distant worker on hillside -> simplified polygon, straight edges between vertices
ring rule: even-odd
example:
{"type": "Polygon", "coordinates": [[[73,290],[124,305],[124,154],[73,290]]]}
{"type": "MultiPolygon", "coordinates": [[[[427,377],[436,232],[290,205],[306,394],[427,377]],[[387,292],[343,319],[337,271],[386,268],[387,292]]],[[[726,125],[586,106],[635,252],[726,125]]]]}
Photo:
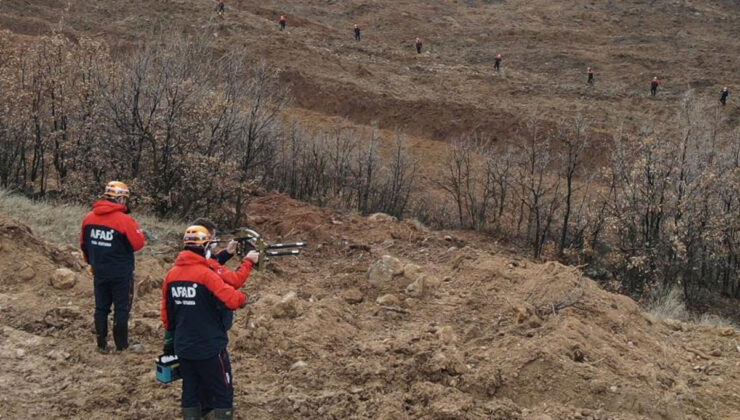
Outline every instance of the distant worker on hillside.
{"type": "Polygon", "coordinates": [[[135,262],[134,253],[145,246],[145,235],[129,212],[127,205],[130,197],[130,191],[127,185],[118,181],[111,181],[107,185],[101,199],[93,204],[93,209],[83,220],[80,237],[80,245],[86,262],[90,264],[94,279],[95,312],[94,317],[97,340],[97,347],[100,352],[107,352],[108,318],[112,305],[114,305],[113,334],[116,350],[122,351],[128,348],[128,323],[134,292],[134,270],[135,262]]]}
{"type": "MultiPolygon", "coordinates": [[[[186,229],[183,239],[183,249],[178,255],[174,265],[167,274],[162,287],[161,317],[165,330],[165,336],[163,354],[168,355],[177,355],[180,365],[180,374],[183,379],[181,401],[183,419],[196,420],[212,414],[213,420],[233,419],[233,398],[234,392],[230,359],[227,351],[228,331],[233,323],[233,311],[246,305],[246,295],[235,286],[229,284],[213,266],[216,262],[209,259],[210,250],[218,243],[215,235],[204,226],[194,225],[186,229]]],[[[243,285],[259,257],[259,252],[251,251],[243,260],[238,272],[232,272],[238,285],[243,285]]]]}
{"type": "Polygon", "coordinates": [[[590,67],[588,67],[588,78],[587,83],[589,84],[593,84],[594,82],[594,70],[590,67]]]}
{"type": "Polygon", "coordinates": [[[498,72],[499,72],[501,67],[502,59],[503,59],[502,54],[498,53],[494,60],[494,67],[497,73],[498,72]]]}
{"type": "Polygon", "coordinates": [[[652,79],[651,84],[651,96],[656,96],[658,88],[661,84],[661,82],[657,75],[652,79]]]}
{"type": "Polygon", "coordinates": [[[727,98],[729,94],[728,88],[726,87],[725,86],[721,92],[720,98],[720,102],[724,107],[726,104],[727,98]]]}
{"type": "Polygon", "coordinates": [[[422,41],[418,36],[415,41],[415,45],[417,53],[418,54],[420,54],[422,50],[422,45],[423,47],[422,41]]]}
{"type": "Polygon", "coordinates": [[[225,3],[223,0],[219,0],[218,2],[217,11],[219,16],[222,18],[225,12],[225,3]]]}
{"type": "Polygon", "coordinates": [[[279,21],[280,30],[282,31],[283,30],[286,28],[287,20],[285,16],[283,15],[281,15],[279,21]]]}
{"type": "Polygon", "coordinates": [[[354,26],[354,36],[355,40],[361,40],[361,31],[360,27],[356,24],[354,26]]]}

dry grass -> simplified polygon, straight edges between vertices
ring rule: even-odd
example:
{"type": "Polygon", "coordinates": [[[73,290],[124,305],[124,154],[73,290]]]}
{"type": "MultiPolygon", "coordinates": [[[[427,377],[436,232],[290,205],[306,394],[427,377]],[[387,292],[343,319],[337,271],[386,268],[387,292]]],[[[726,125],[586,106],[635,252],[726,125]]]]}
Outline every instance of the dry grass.
{"type": "Polygon", "coordinates": [[[660,319],[672,319],[694,324],[715,327],[731,327],[738,328],[738,326],[730,320],[714,314],[704,313],[706,314],[697,314],[688,310],[685,304],[684,299],[683,292],[680,287],[673,287],[670,291],[655,299],[652,304],[648,305],[647,311],[655,318],[660,319]]]}
{"type": "MultiPolygon", "coordinates": [[[[83,218],[91,209],[85,206],[40,200],[34,201],[23,196],[0,189],[0,216],[8,217],[19,221],[30,227],[34,233],[45,239],[58,244],[69,244],[77,246],[80,226],[83,218]]],[[[150,242],[156,242],[170,239],[179,235],[184,228],[184,223],[167,220],[161,220],[151,216],[134,214],[137,220],[150,237],[150,242]]]]}
{"type": "Polygon", "coordinates": [[[653,317],[661,319],[672,319],[684,321],[689,321],[690,315],[685,305],[682,289],[675,287],[663,295],[655,299],[653,303],[649,305],[649,312],[653,317]]]}

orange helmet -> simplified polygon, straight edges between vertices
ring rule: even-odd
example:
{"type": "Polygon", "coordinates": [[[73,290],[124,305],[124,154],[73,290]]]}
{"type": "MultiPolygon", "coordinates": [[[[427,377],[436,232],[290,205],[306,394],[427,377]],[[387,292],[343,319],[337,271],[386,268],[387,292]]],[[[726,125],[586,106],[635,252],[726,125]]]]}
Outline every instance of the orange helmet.
{"type": "Polygon", "coordinates": [[[206,246],[212,239],[212,235],[206,227],[198,225],[192,225],[187,228],[184,235],[183,240],[184,245],[189,245],[206,246]]]}
{"type": "Polygon", "coordinates": [[[126,197],[126,198],[130,197],[130,192],[129,188],[125,183],[118,181],[111,181],[106,185],[105,189],[104,196],[111,197],[126,197]]]}

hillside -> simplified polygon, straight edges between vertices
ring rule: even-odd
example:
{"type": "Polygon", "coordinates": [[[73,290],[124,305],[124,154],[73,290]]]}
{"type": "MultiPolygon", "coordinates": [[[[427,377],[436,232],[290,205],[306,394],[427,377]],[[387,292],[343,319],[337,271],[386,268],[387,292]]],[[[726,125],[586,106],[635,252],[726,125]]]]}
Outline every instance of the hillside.
{"type": "MultiPolygon", "coordinates": [[[[97,36],[122,47],[152,38],[153,34],[170,30],[210,34],[222,41],[223,49],[246,46],[256,61],[265,61],[282,69],[284,82],[292,88],[296,108],[318,112],[312,122],[320,126],[328,122],[322,115],[344,117],[357,124],[371,124],[432,140],[449,140],[468,130],[481,129],[502,140],[511,136],[524,116],[535,111],[554,120],[580,112],[587,113],[607,133],[621,123],[640,125],[645,116],[658,123],[670,121],[676,113],[674,105],[687,89],[695,89],[699,96],[713,103],[722,86],[735,86],[740,68],[740,3],[725,0],[701,1],[640,0],[595,2],[586,0],[564,1],[536,0],[485,1],[481,0],[423,2],[416,0],[333,1],[317,0],[285,1],[228,1],[225,19],[216,18],[214,3],[206,0],[126,1],[101,0],[96,2],[43,0],[33,2],[6,0],[0,13],[0,26],[19,34],[36,36],[60,30],[73,36],[97,36]],[[661,77],[664,85],[656,100],[648,96],[649,81],[655,74],[661,77]],[[492,72],[492,59],[498,51],[504,54],[503,72],[497,75],[492,72]],[[588,65],[596,70],[596,86],[588,87],[585,82],[588,65]],[[362,42],[352,40],[351,28],[357,22],[364,30],[362,42]],[[416,55],[412,44],[417,35],[424,40],[424,54],[416,55]],[[288,30],[279,33],[276,22],[281,13],[288,17],[288,30]]],[[[740,108],[731,96],[730,123],[739,121],[740,108]]]]}
{"type": "MultiPolygon", "coordinates": [[[[311,244],[305,256],[277,261],[269,272],[256,272],[246,287],[249,307],[238,312],[229,338],[236,383],[237,418],[516,419],[731,419],[740,417],[739,332],[731,327],[713,327],[652,318],[627,297],[606,293],[576,270],[555,263],[537,264],[512,255],[476,235],[463,232],[431,232],[419,225],[380,217],[341,216],[278,196],[266,196],[251,203],[253,225],[274,240],[305,238],[311,244]]],[[[71,244],[52,245],[19,222],[3,217],[0,223],[0,303],[1,321],[0,360],[5,367],[0,383],[4,418],[174,418],[178,412],[179,386],[161,386],[154,381],[153,360],[161,347],[162,331],[158,310],[161,280],[175,255],[178,232],[162,235],[140,255],[137,271],[136,298],[131,321],[133,339],[144,343],[144,352],[102,356],[94,351],[91,310],[92,284],[78,253],[71,244]],[[60,267],[71,270],[66,277],[55,274],[60,267]]],[[[145,228],[168,233],[168,226],[145,223],[145,228]]]]}
{"type": "MultiPolygon", "coordinates": [[[[572,228],[594,228],[609,240],[636,237],[655,207],[673,224],[651,240],[608,244],[625,255],[607,254],[602,260],[632,269],[655,253],[668,257],[670,285],[681,285],[680,273],[710,267],[728,252],[728,282],[734,278],[740,165],[730,132],[740,123],[740,2],[733,0],[394,0],[227,0],[224,19],[218,17],[212,0],[33,0],[0,0],[0,46],[15,45],[58,32],[73,41],[85,37],[106,41],[113,61],[141,45],[183,33],[216,39],[219,53],[245,48],[251,61],[279,69],[279,79],[292,93],[284,130],[269,139],[279,139],[295,120],[306,132],[356,131],[361,142],[379,135],[386,153],[401,134],[419,167],[418,189],[430,223],[446,215],[456,222],[452,201],[441,200],[440,181],[452,140],[476,130],[500,142],[518,142],[527,131],[526,118],[535,115],[547,126],[578,114],[588,115],[591,134],[575,183],[620,178],[634,183],[621,195],[600,194],[605,185],[576,186],[583,212],[572,228]],[[622,152],[625,172],[596,177],[609,156],[607,139],[621,129],[630,134],[647,124],[668,132],[685,128],[675,122],[682,96],[693,89],[697,119],[687,165],[678,167],[677,140],[660,143],[656,178],[639,163],[654,150],[652,136],[639,137],[622,152]],[[634,231],[625,230],[606,205],[624,206],[631,190],[646,196],[634,202],[634,231]],[[682,241],[704,246],[683,264],[682,241]],[[664,81],[657,98],[648,96],[649,82],[656,74],[664,81]],[[706,139],[722,142],[723,160],[714,158],[706,139]],[[727,107],[716,105],[722,86],[732,90],[727,107]],[[493,56],[504,54],[503,71],[492,71],[493,56]],[[596,85],[586,85],[586,67],[596,68],[596,85]],[[424,53],[416,55],[412,41],[418,36],[424,40],[424,53]],[[363,27],[363,41],[352,40],[353,24],[363,27]],[[706,230],[684,229],[679,220],[694,221],[706,230]],[[278,31],[277,18],[286,14],[288,30],[278,31]],[[683,206],[704,197],[704,206],[683,206]],[[687,169],[687,179],[670,184],[687,169]]],[[[728,419],[740,419],[740,331],[732,325],[691,323],[648,314],[631,298],[607,292],[576,268],[521,257],[530,235],[521,194],[515,191],[500,200],[513,210],[495,222],[492,236],[468,231],[433,231],[414,220],[400,221],[380,213],[369,217],[312,206],[260,188],[235,189],[228,163],[215,159],[198,181],[216,179],[223,191],[196,195],[217,201],[226,190],[249,208],[233,211],[273,241],[305,239],[310,245],[303,257],[278,260],[269,271],[255,273],[246,287],[248,308],[238,312],[229,339],[235,378],[237,418],[248,419],[728,419]]],[[[161,282],[177,251],[185,222],[163,221],[134,212],[153,239],[137,259],[136,296],[131,322],[131,338],[143,344],[143,351],[104,356],[94,351],[92,280],[76,247],[77,226],[87,208],[31,202],[0,192],[0,418],[176,418],[179,414],[179,384],[166,387],[155,382],[153,364],[163,342],[159,308],[161,282]]],[[[37,159],[33,147],[58,140],[58,128],[32,131],[36,109],[29,106],[18,126],[30,142],[20,161],[29,194],[48,179],[26,181],[25,166],[52,165],[52,155],[37,159]]],[[[737,315],[737,300],[713,296],[696,309],[737,315]]],[[[559,186],[560,166],[545,163],[539,177],[559,186]]],[[[100,144],[111,145],[103,116],[93,126],[100,144]]],[[[548,197],[557,225],[561,210],[557,187],[548,197]]],[[[556,257],[554,227],[542,259],[556,257]]],[[[594,252],[584,234],[573,254],[594,252]]],[[[93,179],[80,163],[80,172],[65,182],[93,179]]],[[[57,172],[48,177],[50,196],[54,199],[57,172]]],[[[521,165],[510,176],[522,181],[528,175],[521,165]]],[[[138,179],[141,191],[156,180],[138,179]]],[[[231,214],[232,200],[217,210],[231,214]]],[[[526,163],[525,148],[513,152],[526,163]]],[[[13,68],[3,76],[17,83],[13,68]]],[[[194,185],[192,179],[182,178],[178,186],[194,185]]],[[[173,191],[158,191],[164,202],[173,191]]],[[[143,208],[154,197],[140,196],[143,208]]],[[[619,278],[603,276],[604,285],[619,278]]],[[[54,97],[54,89],[38,93],[54,97]]]]}

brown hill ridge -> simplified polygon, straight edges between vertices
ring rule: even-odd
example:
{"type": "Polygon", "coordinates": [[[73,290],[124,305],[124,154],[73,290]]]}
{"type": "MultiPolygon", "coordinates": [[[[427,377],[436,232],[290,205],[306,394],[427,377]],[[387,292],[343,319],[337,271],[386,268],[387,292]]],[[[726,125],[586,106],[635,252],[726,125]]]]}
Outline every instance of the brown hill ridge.
{"type": "MultiPolygon", "coordinates": [[[[589,0],[450,0],[430,2],[415,0],[332,1],[320,0],[228,0],[223,20],[216,16],[215,2],[202,0],[118,1],[5,0],[0,15],[0,28],[28,36],[45,35],[57,30],[69,35],[98,37],[125,49],[128,45],[155,40],[158,33],[212,34],[225,49],[245,46],[256,60],[284,69],[284,83],[293,89],[298,107],[435,140],[447,140],[469,130],[480,129],[498,138],[510,137],[519,121],[533,110],[555,120],[581,112],[589,114],[597,127],[611,131],[623,124],[640,126],[646,117],[651,121],[668,122],[675,116],[675,107],[685,91],[693,88],[699,97],[715,104],[723,85],[736,92],[740,67],[740,6],[737,1],[612,0],[597,2],[589,0]],[[649,82],[657,74],[664,83],[656,99],[648,97],[649,82]],[[503,71],[497,74],[491,68],[496,53],[504,53],[503,71]],[[416,55],[412,44],[416,35],[424,39],[424,52],[416,55]],[[354,23],[363,27],[363,40],[357,43],[351,34],[354,23]],[[586,85],[587,66],[596,69],[596,85],[586,85]],[[279,32],[276,24],[280,14],[288,17],[288,30],[279,32]]],[[[740,117],[740,108],[731,95],[726,112],[734,125],[740,117]]]]}
{"type": "MultiPolygon", "coordinates": [[[[412,222],[397,222],[385,216],[342,216],[271,194],[254,201],[250,208],[253,226],[274,240],[304,238],[312,243],[303,257],[276,261],[271,271],[255,273],[246,289],[250,305],[237,314],[230,345],[235,377],[237,418],[512,419],[740,419],[740,332],[734,329],[703,326],[650,318],[629,298],[605,292],[575,269],[555,263],[538,264],[511,257],[476,234],[461,232],[431,232],[412,222]]],[[[175,253],[174,244],[158,243],[138,260],[136,302],[131,321],[132,336],[144,344],[144,352],[102,356],[94,351],[92,327],[92,284],[74,248],[47,244],[19,222],[0,218],[0,362],[4,367],[0,380],[0,397],[4,418],[172,418],[178,415],[179,386],[161,386],[154,381],[153,361],[161,346],[162,330],[158,319],[159,283],[175,253]]]]}

